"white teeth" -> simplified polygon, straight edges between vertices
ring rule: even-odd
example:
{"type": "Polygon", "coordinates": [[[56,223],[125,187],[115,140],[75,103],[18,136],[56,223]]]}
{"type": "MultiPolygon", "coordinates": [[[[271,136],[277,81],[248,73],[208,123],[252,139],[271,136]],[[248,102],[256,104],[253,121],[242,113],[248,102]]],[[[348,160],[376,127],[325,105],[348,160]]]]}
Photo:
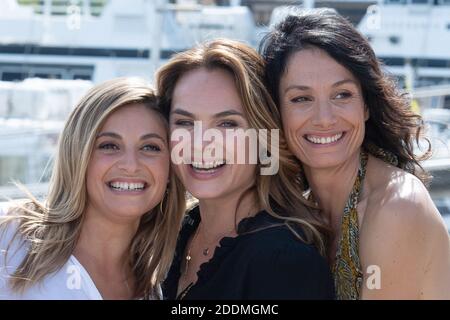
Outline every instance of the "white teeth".
{"type": "Polygon", "coordinates": [[[199,162],[192,162],[192,166],[196,169],[200,169],[204,170],[213,169],[222,165],[225,163],[223,160],[219,160],[217,161],[209,162],[205,163],[199,162]]]}
{"type": "Polygon", "coordinates": [[[118,190],[132,191],[139,190],[143,190],[145,186],[145,184],[143,183],[135,183],[117,182],[112,182],[109,184],[113,189],[118,190]]]}
{"type": "Polygon", "coordinates": [[[313,143],[318,144],[328,144],[334,142],[338,140],[342,137],[343,133],[342,132],[333,136],[325,137],[321,137],[309,135],[306,136],[307,140],[313,143]]]}

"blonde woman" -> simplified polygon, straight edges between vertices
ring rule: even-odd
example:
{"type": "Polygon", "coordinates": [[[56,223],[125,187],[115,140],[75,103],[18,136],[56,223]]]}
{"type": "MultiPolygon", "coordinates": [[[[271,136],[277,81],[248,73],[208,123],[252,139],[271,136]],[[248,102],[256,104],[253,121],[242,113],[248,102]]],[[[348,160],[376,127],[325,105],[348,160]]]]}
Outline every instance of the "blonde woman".
{"type": "Polygon", "coordinates": [[[171,262],[177,234],[184,209],[184,196],[176,181],[169,176],[168,123],[159,111],[153,90],[144,81],[137,79],[119,78],[100,84],[89,91],[72,112],[61,135],[46,201],[41,202],[32,197],[25,203],[13,205],[0,222],[0,299],[119,299],[158,298],[159,287],[171,262]]]}
{"type": "MultiPolygon", "coordinates": [[[[163,287],[165,298],[172,299],[328,299],[333,298],[333,285],[326,260],[320,253],[324,254],[323,226],[319,218],[303,204],[299,186],[293,180],[300,168],[289,151],[280,133],[279,150],[269,145],[261,146],[270,150],[274,161],[279,153],[279,169],[277,174],[261,175],[262,163],[238,162],[240,151],[248,160],[251,155],[250,147],[234,148],[229,145],[230,140],[223,146],[215,139],[216,146],[223,149],[223,154],[219,157],[220,152],[208,154],[209,140],[194,146],[194,151],[203,151],[203,157],[199,160],[186,156],[191,147],[182,150],[183,162],[174,166],[174,171],[188,191],[199,200],[199,206],[190,211],[184,222],[178,241],[175,259],[163,287]]],[[[220,39],[199,46],[175,56],[159,71],[157,79],[162,109],[169,116],[172,135],[172,157],[184,142],[177,139],[175,132],[187,132],[188,139],[197,139],[196,126],[200,123],[202,127],[200,134],[206,135],[207,131],[219,133],[218,137],[225,137],[227,130],[235,133],[241,130],[264,129],[270,131],[266,142],[272,142],[280,123],[280,118],[272,101],[262,82],[264,67],[260,56],[247,45],[231,40],[220,39]]]]}

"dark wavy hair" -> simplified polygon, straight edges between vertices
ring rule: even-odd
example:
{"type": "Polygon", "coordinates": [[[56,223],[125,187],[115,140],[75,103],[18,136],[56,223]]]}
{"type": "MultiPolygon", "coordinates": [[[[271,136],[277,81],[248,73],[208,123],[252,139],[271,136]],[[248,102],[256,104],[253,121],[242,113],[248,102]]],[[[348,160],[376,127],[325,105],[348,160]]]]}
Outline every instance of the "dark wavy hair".
{"type": "Polygon", "coordinates": [[[415,175],[426,184],[430,177],[421,166],[419,162],[429,157],[431,153],[431,147],[428,140],[428,150],[421,156],[414,155],[414,146],[422,136],[423,128],[423,122],[421,117],[411,111],[409,97],[399,92],[393,79],[383,72],[380,63],[366,38],[354,28],[352,24],[343,17],[331,9],[298,10],[293,8],[289,15],[272,29],[261,41],[259,50],[266,62],[265,73],[266,85],[276,104],[280,107],[279,87],[281,78],[286,70],[289,59],[293,54],[304,49],[313,48],[318,48],[324,51],[353,74],[361,85],[364,101],[369,110],[370,117],[366,124],[363,146],[377,157],[390,158],[393,164],[415,175]]]}

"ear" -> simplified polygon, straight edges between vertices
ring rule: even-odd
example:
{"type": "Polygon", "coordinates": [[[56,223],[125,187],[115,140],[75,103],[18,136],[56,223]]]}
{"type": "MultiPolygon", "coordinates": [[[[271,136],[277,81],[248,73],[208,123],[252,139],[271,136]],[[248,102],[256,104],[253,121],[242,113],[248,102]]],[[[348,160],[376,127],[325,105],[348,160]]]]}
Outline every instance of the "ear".
{"type": "Polygon", "coordinates": [[[370,114],[369,109],[366,104],[364,107],[364,118],[366,122],[370,117],[370,114]]]}

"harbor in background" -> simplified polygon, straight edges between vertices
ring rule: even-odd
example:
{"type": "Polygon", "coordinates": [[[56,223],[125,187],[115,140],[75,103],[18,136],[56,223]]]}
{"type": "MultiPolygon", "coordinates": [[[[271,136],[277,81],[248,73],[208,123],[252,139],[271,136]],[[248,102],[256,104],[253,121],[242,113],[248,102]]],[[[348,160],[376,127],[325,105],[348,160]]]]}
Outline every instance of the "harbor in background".
{"type": "Polygon", "coordinates": [[[412,108],[423,116],[434,152],[433,157],[423,165],[434,177],[430,190],[435,203],[450,228],[450,0],[396,0],[374,1],[333,0],[323,1],[272,1],[270,10],[264,11],[262,1],[246,1],[80,0],[1,0],[0,5],[0,197],[19,198],[24,196],[11,182],[16,181],[26,184],[31,191],[39,196],[45,195],[54,153],[59,134],[66,118],[77,101],[92,85],[114,77],[125,76],[140,76],[152,82],[154,71],[175,53],[191,47],[199,42],[217,37],[225,37],[241,40],[256,48],[259,40],[271,23],[279,21],[291,8],[276,5],[295,4],[303,7],[330,6],[349,18],[369,40],[386,69],[398,82],[398,86],[410,95],[412,108]]]}

